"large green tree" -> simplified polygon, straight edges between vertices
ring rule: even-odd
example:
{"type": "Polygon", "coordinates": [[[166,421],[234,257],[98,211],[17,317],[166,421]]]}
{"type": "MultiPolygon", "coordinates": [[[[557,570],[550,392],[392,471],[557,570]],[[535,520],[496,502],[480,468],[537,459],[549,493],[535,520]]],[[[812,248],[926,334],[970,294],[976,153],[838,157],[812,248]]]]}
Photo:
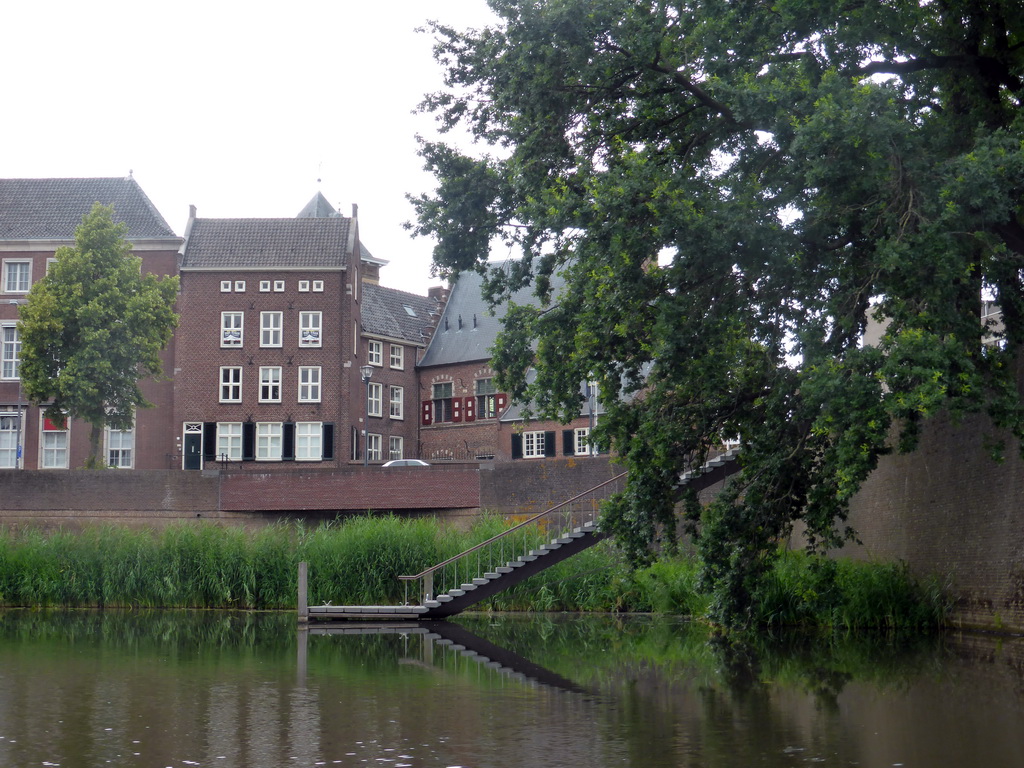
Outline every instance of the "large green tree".
{"type": "Polygon", "coordinates": [[[75,232],[75,246],[60,247],[46,275],[30,288],[27,304],[21,309],[19,326],[22,342],[20,375],[24,392],[33,404],[47,406],[46,416],[63,425],[68,418],[82,419],[91,425],[89,467],[103,466],[98,456],[103,427],[119,429],[132,429],[136,409],[150,406],[139,388],[139,379],[162,374],[160,352],[167,346],[179,319],[174,311],[178,279],[141,273],[141,259],[132,254],[131,244],[125,240],[128,225],[113,222],[114,208],[96,203],[75,232]]]}
{"type": "Polygon", "coordinates": [[[468,129],[483,149],[466,152],[445,141],[422,143],[422,157],[439,182],[435,192],[414,198],[417,233],[436,237],[435,261],[443,275],[483,268],[491,250],[522,252],[518,267],[491,274],[487,287],[496,302],[529,282],[550,307],[513,307],[494,355],[506,385],[547,414],[576,415],[580,380],[597,379],[608,411],[600,429],[629,467],[628,486],[608,509],[605,522],[628,552],[641,559],[662,531],[673,531],[677,475],[725,437],[742,436],[742,471],[728,491],[703,510],[687,504],[720,621],[739,625],[780,540],[800,521],[813,548],[838,546],[847,536],[847,503],[884,453],[913,448],[921,422],[934,413],[988,411],[995,425],[1021,436],[1024,424],[1015,378],[1017,353],[1024,336],[1024,109],[1024,5],[1017,0],[689,0],[490,0],[500,22],[489,28],[465,31],[435,24],[435,59],[444,67],[447,87],[424,101],[444,128],[468,129]],[[983,298],[1000,305],[1004,326],[994,328],[980,318],[983,298]],[[861,341],[871,314],[886,326],[878,345],[861,341]],[[565,287],[552,297],[550,277],[559,272],[565,287]],[[529,386],[524,371],[535,361],[539,375],[529,386]]]}

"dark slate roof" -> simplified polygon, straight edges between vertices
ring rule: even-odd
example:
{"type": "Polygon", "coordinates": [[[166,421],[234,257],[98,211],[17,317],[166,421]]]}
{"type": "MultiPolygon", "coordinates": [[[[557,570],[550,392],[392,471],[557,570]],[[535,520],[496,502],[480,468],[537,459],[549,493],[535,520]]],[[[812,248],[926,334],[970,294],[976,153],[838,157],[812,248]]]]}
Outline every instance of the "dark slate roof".
{"type": "Polygon", "coordinates": [[[296,218],[329,218],[341,216],[340,214],[326,199],[322,193],[318,192],[306,205],[299,213],[296,218]]]}
{"type": "Polygon", "coordinates": [[[433,299],[365,282],[362,286],[361,319],[364,333],[406,340],[415,344],[422,344],[425,338],[423,332],[430,323],[430,312],[436,308],[436,303],[433,299]]]}
{"type": "Polygon", "coordinates": [[[192,223],[182,261],[182,269],[261,269],[294,268],[329,269],[347,268],[351,219],[339,216],[330,218],[244,219],[195,219],[192,223]]]}
{"type": "Polygon", "coordinates": [[[128,240],[178,238],[134,179],[129,178],[58,178],[36,179],[0,179],[0,240],[24,240],[28,239],[73,240],[75,230],[96,201],[114,207],[116,220],[128,224],[128,240]]]}
{"type": "Polygon", "coordinates": [[[376,264],[381,266],[389,264],[388,260],[378,258],[373,256],[360,240],[360,255],[361,261],[364,261],[376,264]]]}
{"type": "MultiPolygon", "coordinates": [[[[501,321],[506,313],[506,307],[504,303],[496,307],[493,315],[482,294],[482,276],[474,271],[466,271],[459,274],[451,289],[451,293],[436,331],[429,344],[420,367],[489,360],[491,356],[490,349],[494,344],[501,327],[501,321]]],[[[538,301],[531,288],[527,287],[513,295],[513,301],[518,304],[537,305],[538,301]]],[[[563,283],[557,275],[552,277],[552,290],[556,297],[563,283]]]]}

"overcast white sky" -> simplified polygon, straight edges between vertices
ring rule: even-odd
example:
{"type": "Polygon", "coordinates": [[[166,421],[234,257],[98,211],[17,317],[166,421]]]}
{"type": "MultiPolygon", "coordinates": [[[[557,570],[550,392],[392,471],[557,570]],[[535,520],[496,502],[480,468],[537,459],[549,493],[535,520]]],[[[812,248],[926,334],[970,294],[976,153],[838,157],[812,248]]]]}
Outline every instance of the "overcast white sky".
{"type": "Polygon", "coordinates": [[[291,217],[319,190],[345,215],[358,203],[361,239],[374,255],[391,261],[382,272],[383,284],[421,294],[438,281],[429,277],[431,241],[412,238],[400,225],[413,216],[404,194],[432,190],[432,178],[422,170],[414,136],[434,132],[431,116],[410,114],[423,95],[441,87],[441,71],[431,57],[431,37],[414,31],[430,18],[460,27],[481,27],[494,20],[484,0],[346,0],[298,2],[161,0],[24,2],[4,3],[0,57],[4,93],[0,134],[0,177],[73,177],[133,175],[173,229],[183,235],[189,204],[196,204],[199,217],[291,217]]]}

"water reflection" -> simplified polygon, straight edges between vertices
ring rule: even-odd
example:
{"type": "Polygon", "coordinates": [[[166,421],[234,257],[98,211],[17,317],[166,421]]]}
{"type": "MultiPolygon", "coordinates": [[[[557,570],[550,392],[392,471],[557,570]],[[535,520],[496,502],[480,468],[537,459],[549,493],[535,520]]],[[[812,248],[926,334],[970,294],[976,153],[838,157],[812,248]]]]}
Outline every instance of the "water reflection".
{"type": "Polygon", "coordinates": [[[789,766],[809,764],[883,766],[1024,765],[1024,652],[1019,641],[972,637],[923,638],[910,642],[764,640],[753,646],[714,642],[701,627],[667,619],[595,617],[467,617],[452,625],[392,627],[386,633],[297,631],[293,615],[168,612],[56,614],[0,611],[0,766],[268,766],[358,765],[403,766],[789,766]]]}

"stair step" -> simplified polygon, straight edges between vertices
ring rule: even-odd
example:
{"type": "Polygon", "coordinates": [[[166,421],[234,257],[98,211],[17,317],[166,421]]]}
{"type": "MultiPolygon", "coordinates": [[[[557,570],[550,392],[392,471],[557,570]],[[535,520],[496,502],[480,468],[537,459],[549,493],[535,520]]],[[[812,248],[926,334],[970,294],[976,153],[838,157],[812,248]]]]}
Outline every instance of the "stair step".
{"type": "Polygon", "coordinates": [[[486,578],[478,577],[471,580],[474,585],[481,586],[487,584],[490,580],[486,578]]]}
{"type": "Polygon", "coordinates": [[[453,597],[460,597],[466,594],[464,590],[458,589],[450,589],[447,594],[453,597]]]}
{"type": "Polygon", "coordinates": [[[543,545],[539,548],[551,551],[559,548],[563,545],[554,540],[551,542],[543,545]]]}
{"type": "Polygon", "coordinates": [[[425,600],[423,605],[429,609],[440,607],[441,603],[436,600],[425,600]]]}
{"type": "Polygon", "coordinates": [[[502,574],[498,572],[484,572],[484,577],[487,581],[498,579],[502,574]]]}
{"type": "Polygon", "coordinates": [[[477,585],[473,583],[464,583],[459,587],[464,591],[468,592],[477,589],[477,585]]]}
{"type": "Polygon", "coordinates": [[[495,569],[498,575],[503,574],[511,573],[515,568],[511,566],[500,566],[495,569]]]}
{"type": "Polygon", "coordinates": [[[552,540],[552,544],[564,545],[572,542],[573,541],[572,537],[568,536],[565,536],[552,540]]]}
{"type": "Polygon", "coordinates": [[[436,596],[436,601],[444,603],[449,602],[453,599],[452,595],[448,594],[441,594],[436,596]]]}
{"type": "Polygon", "coordinates": [[[521,556],[517,562],[521,564],[525,564],[527,562],[531,562],[537,560],[537,554],[530,553],[532,554],[521,556]]]}
{"type": "Polygon", "coordinates": [[[506,566],[511,569],[522,567],[526,563],[522,560],[517,560],[513,561],[509,561],[506,566]]]}
{"type": "Polygon", "coordinates": [[[536,550],[530,550],[529,555],[531,558],[535,559],[540,556],[548,554],[549,550],[542,547],[536,550]]]}
{"type": "Polygon", "coordinates": [[[567,538],[576,539],[584,537],[587,533],[580,531],[577,529],[571,533],[567,534],[567,538]]]}

